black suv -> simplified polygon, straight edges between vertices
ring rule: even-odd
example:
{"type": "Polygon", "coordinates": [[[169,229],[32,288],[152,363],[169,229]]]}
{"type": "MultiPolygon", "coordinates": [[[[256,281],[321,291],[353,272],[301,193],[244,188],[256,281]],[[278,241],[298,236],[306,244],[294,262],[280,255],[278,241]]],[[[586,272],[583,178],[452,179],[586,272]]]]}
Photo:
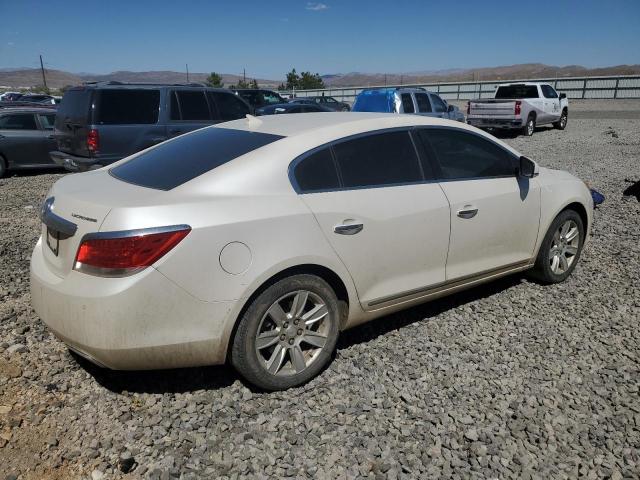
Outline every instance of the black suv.
{"type": "Polygon", "coordinates": [[[50,153],[54,162],[72,171],[85,170],[102,167],[134,153],[181,134],[216,123],[239,119],[250,113],[249,105],[229,90],[209,88],[199,85],[124,84],[117,82],[105,82],[75,87],[66,91],[57,111],[54,134],[59,149],[50,153]]]}

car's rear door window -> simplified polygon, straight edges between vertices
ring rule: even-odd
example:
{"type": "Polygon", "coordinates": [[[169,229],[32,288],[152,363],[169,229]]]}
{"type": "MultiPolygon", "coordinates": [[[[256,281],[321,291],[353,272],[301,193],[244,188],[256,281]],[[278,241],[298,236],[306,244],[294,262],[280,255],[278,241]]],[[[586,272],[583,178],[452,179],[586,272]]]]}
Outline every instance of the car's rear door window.
{"type": "Polygon", "coordinates": [[[404,93],[402,94],[401,95],[401,100],[404,112],[405,113],[414,113],[415,111],[413,101],[410,93],[404,93]]]}
{"type": "Polygon", "coordinates": [[[515,172],[515,156],[502,147],[489,140],[484,138],[477,134],[458,129],[446,128],[419,129],[416,134],[435,158],[441,172],[441,178],[446,180],[486,178],[505,176],[513,176],[515,172]]]}
{"type": "Polygon", "coordinates": [[[176,95],[180,106],[181,118],[183,120],[210,120],[211,118],[207,101],[204,91],[190,90],[177,90],[176,95]]]}
{"type": "Polygon", "coordinates": [[[334,190],[340,187],[338,175],[336,168],[330,149],[327,147],[313,153],[305,157],[294,166],[294,176],[298,189],[302,193],[308,193],[320,191],[334,190]]]}
{"type": "Polygon", "coordinates": [[[128,124],[153,124],[157,123],[158,119],[160,95],[160,91],[156,89],[128,89],[102,89],[97,91],[97,99],[95,119],[95,123],[103,125],[128,124]]]}
{"type": "Polygon", "coordinates": [[[248,106],[235,95],[231,93],[219,92],[214,91],[212,92],[208,92],[209,97],[217,107],[218,113],[222,121],[228,121],[242,118],[250,113],[248,106]]]}
{"type": "Polygon", "coordinates": [[[161,144],[111,169],[111,175],[123,181],[145,187],[162,190],[169,190],[185,183],[221,165],[252,151],[282,138],[281,136],[235,129],[217,128],[204,128],[161,144]]]}
{"type": "Polygon", "coordinates": [[[424,93],[415,93],[415,97],[418,108],[418,113],[432,113],[432,107],[429,98],[428,94],[424,93]]]}
{"type": "Polygon", "coordinates": [[[401,130],[392,132],[376,133],[340,142],[334,145],[333,149],[342,179],[344,188],[376,187],[418,182],[424,180],[413,143],[407,131],[401,130]]]}
{"type": "Polygon", "coordinates": [[[23,113],[21,114],[11,114],[0,116],[0,130],[37,130],[38,128],[35,119],[34,114],[28,113],[23,113]]]}

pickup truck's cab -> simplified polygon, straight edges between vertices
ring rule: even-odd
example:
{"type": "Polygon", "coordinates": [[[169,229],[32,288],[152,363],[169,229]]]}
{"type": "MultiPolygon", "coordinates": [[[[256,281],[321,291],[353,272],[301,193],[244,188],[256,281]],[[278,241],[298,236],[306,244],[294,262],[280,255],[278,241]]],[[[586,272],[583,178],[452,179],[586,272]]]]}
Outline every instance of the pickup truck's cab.
{"type": "Polygon", "coordinates": [[[511,129],[521,129],[525,135],[532,135],[536,126],[550,124],[557,128],[562,130],[566,127],[568,118],[568,101],[565,94],[558,94],[551,85],[544,83],[531,83],[527,82],[498,85],[493,99],[479,99],[471,100],[467,106],[467,123],[480,128],[511,129]]]}

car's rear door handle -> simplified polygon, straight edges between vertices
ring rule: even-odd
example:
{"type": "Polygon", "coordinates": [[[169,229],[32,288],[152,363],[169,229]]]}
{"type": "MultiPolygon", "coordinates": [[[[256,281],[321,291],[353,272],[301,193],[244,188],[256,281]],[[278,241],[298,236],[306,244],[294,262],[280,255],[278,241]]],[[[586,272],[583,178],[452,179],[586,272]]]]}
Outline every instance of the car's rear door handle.
{"type": "Polygon", "coordinates": [[[363,230],[363,223],[351,223],[349,224],[342,224],[334,226],[334,231],[336,234],[347,235],[355,235],[363,230]]]}
{"type": "Polygon", "coordinates": [[[476,216],[478,212],[478,208],[476,208],[470,205],[465,205],[463,208],[457,211],[457,216],[461,218],[469,219],[474,217],[476,216]]]}

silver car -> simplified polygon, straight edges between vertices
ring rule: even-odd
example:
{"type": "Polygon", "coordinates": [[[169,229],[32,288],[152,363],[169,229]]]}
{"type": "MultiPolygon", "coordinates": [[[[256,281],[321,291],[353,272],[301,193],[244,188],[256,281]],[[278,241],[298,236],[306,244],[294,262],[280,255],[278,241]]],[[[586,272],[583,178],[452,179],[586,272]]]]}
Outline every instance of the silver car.
{"type": "Polygon", "coordinates": [[[450,105],[437,94],[420,87],[387,88],[365,89],[357,96],[352,108],[353,112],[370,112],[415,114],[464,122],[465,118],[463,113],[455,105],[450,105]]]}

